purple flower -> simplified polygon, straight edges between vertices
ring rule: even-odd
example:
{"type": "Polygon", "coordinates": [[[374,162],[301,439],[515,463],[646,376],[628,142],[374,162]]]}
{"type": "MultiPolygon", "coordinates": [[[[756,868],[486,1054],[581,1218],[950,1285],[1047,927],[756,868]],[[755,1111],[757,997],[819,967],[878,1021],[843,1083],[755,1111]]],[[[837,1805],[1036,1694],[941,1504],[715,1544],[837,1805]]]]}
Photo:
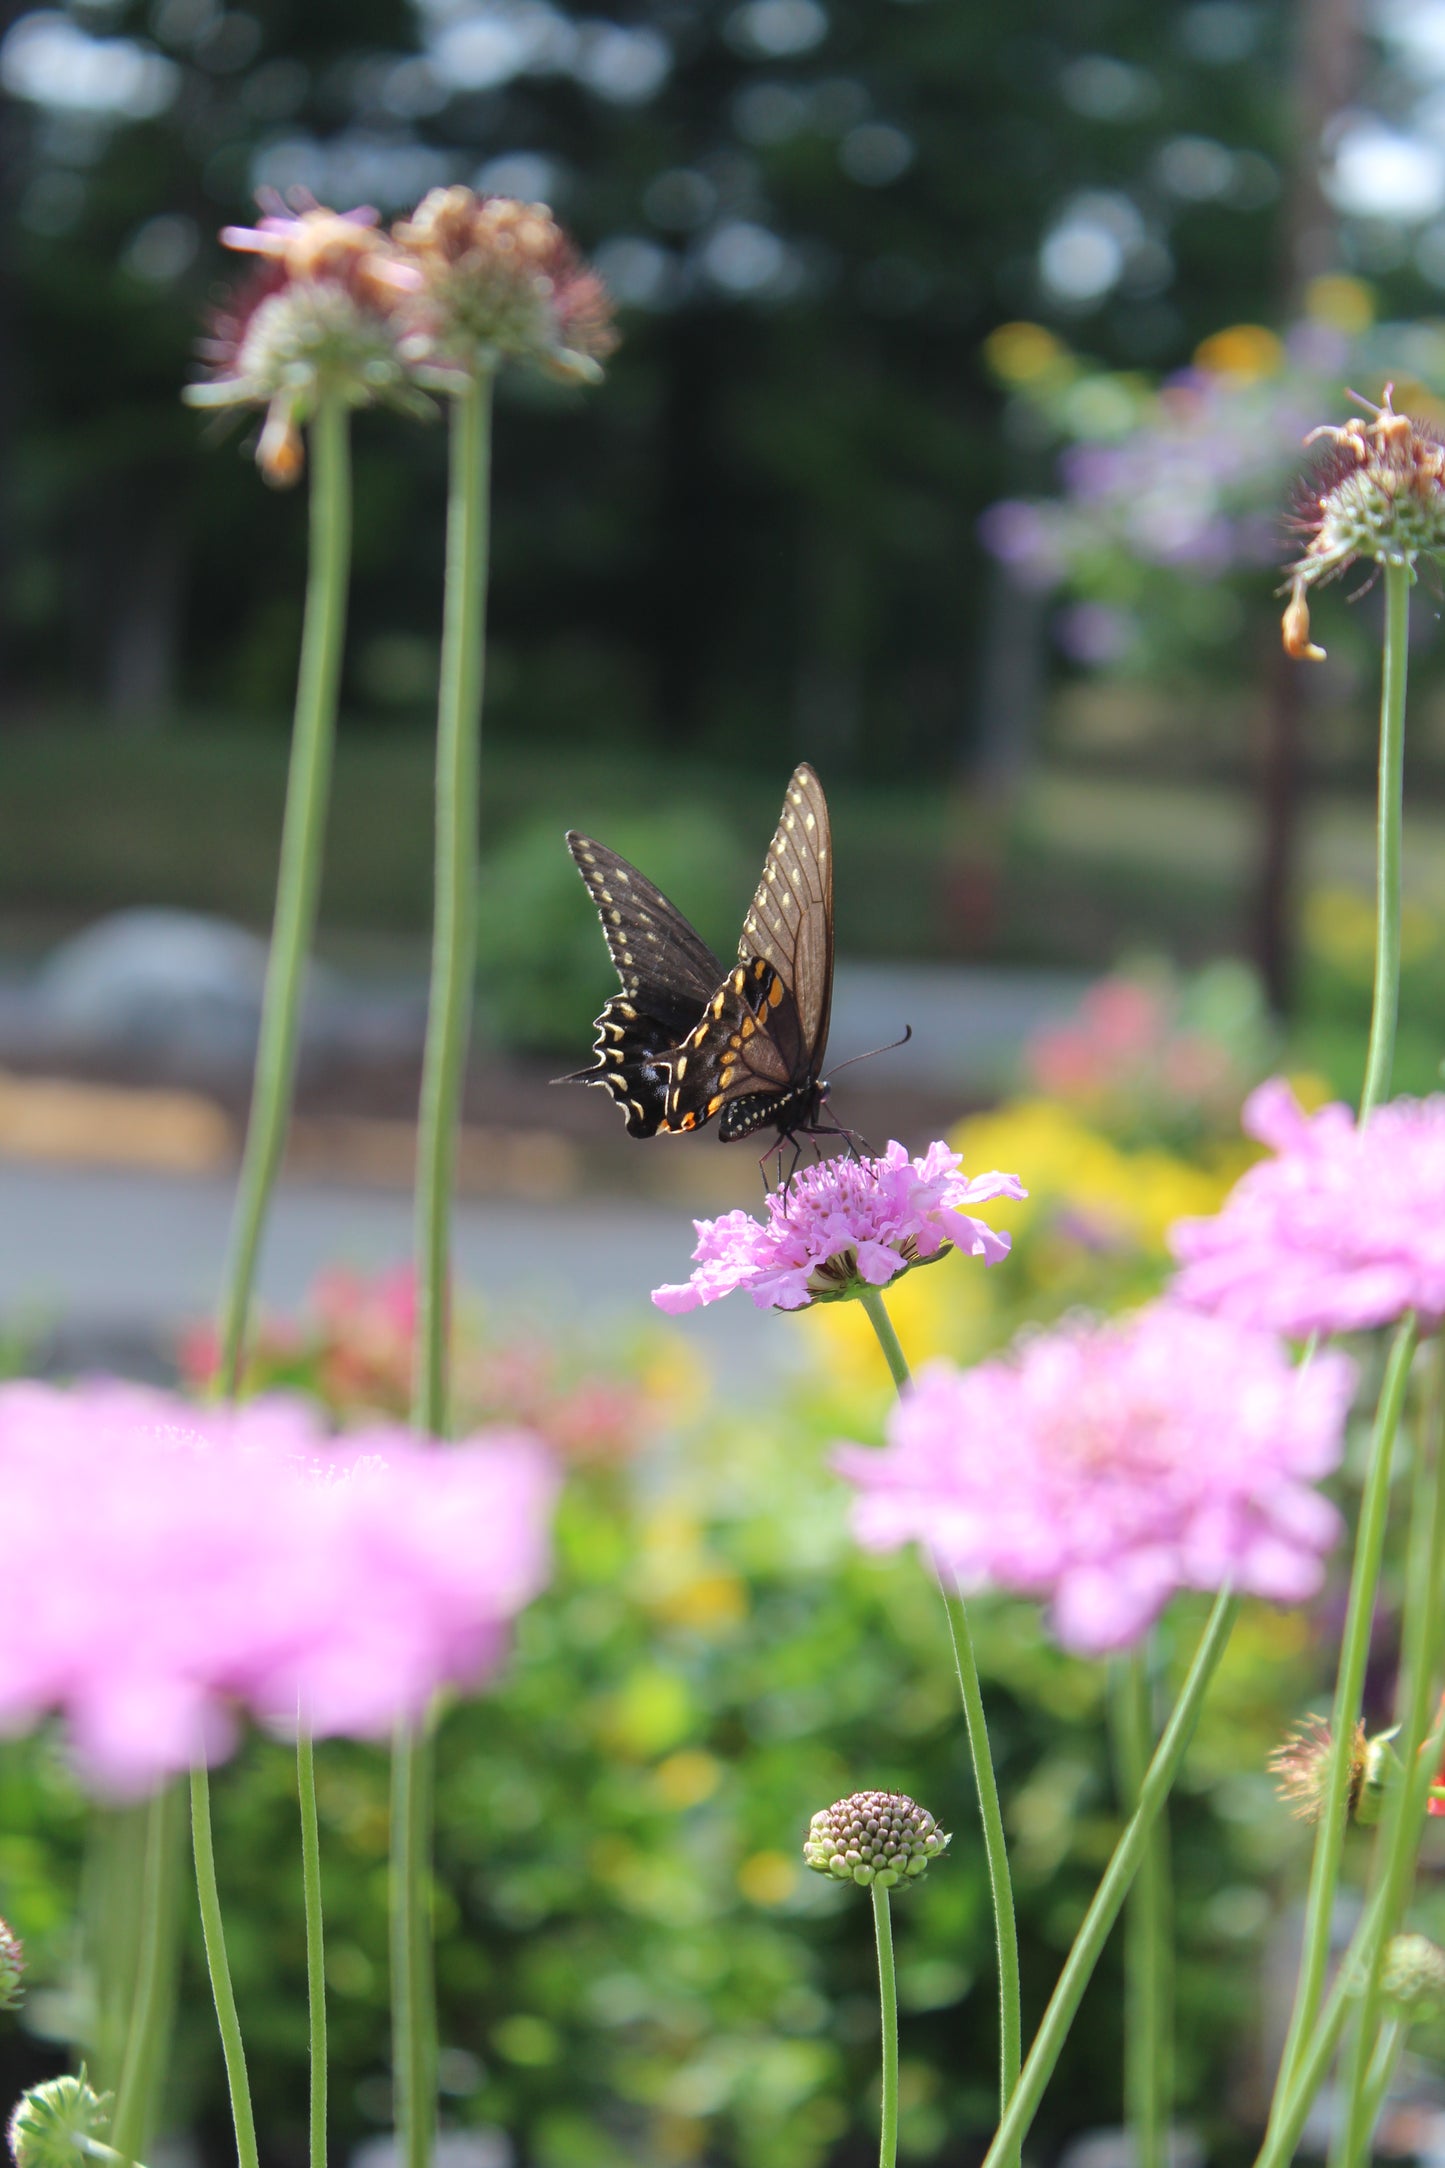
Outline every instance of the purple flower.
{"type": "Polygon", "coordinates": [[[936,1141],[922,1158],[910,1159],[902,1145],[892,1141],[879,1159],[834,1158],[808,1169],[768,1198],[764,1223],[739,1210],[712,1221],[697,1221],[696,1269],[688,1282],[655,1289],[652,1300],[673,1315],[707,1304],[745,1287],[757,1307],[790,1310],[855,1294],[861,1284],[880,1287],[911,1267],[961,1247],[992,1265],[1009,1252],[1010,1240],[964,1209],[999,1196],[1025,1197],[1018,1176],[992,1173],[969,1180],[962,1175],[960,1156],[936,1141]]]}
{"type": "Polygon", "coordinates": [[[1177,1589],[1234,1587],[1284,1603],[1300,1602],[1319,1589],[1324,1555],[1340,1534],[1340,1516],[1311,1486],[1339,1464],[1354,1373],[1350,1360],[1332,1351],[1297,1369],[1275,1339],[1162,1301],[1112,1323],[1076,1322],[1019,1342],[1012,1354],[963,1372],[941,1363],[923,1372],[894,1408],[884,1451],[845,1445],[835,1463],[857,1489],[852,1518],[859,1543],[883,1551],[918,1540],[968,1589],[989,1586],[1049,1601],[1054,1631],[1065,1646],[1090,1656],[1123,1647],[1143,1633],[1177,1589]]]}
{"type": "Polygon", "coordinates": [[[5,1632],[0,1638],[0,1727],[13,1731],[60,1712],[83,1771],[113,1793],[137,1792],[195,1759],[228,1751],[242,1710],[284,1730],[302,1707],[317,1734],[377,1735],[422,1709],[441,1684],[475,1685],[501,1658],[511,1617],[544,1583],[554,1467],[530,1434],[495,1430],[450,1448],[425,1447],[399,1426],[330,1437],[302,1404],[277,1400],[199,1411],[165,1394],[109,1385],[67,1392],[29,1383],[0,1387],[0,1489],[6,1516],[5,1632]]]}
{"type": "Polygon", "coordinates": [[[1433,1324],[1445,1316],[1445,1096],[1391,1102],[1376,1109],[1362,1128],[1344,1105],[1329,1105],[1310,1117],[1302,1110],[1287,1083],[1277,1078],[1259,1087],[1244,1105],[1243,1127],[1275,1153],[1242,1176],[1217,1216],[1180,1220],[1170,1232],[1171,1245],[1182,1266],[1175,1289],[1185,1302],[1296,1337],[1380,1326],[1413,1310],[1433,1324]]]}
{"type": "Polygon", "coordinates": [[[978,533],[986,549],[1014,575],[1019,584],[1029,589],[1046,590],[1058,584],[1068,570],[1069,550],[1066,532],[1066,515],[1057,504],[1025,500],[1002,500],[988,507],[979,519],[978,533]]]}

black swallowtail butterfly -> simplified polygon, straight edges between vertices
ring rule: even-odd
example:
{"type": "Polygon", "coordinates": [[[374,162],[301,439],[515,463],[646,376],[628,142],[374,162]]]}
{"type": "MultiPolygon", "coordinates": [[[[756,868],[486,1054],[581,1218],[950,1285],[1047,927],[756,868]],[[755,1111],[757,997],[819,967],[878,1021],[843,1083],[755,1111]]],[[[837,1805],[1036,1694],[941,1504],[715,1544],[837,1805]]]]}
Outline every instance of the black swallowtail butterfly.
{"type": "Polygon", "coordinates": [[[630,1136],[691,1132],[720,1115],[719,1136],[726,1143],[775,1127],[779,1147],[800,1135],[841,1133],[821,1120],[829,1087],[820,1074],[828,1034],[833,972],[833,882],[828,810],[819,778],[806,763],[794,770],[756,892],[746,915],[735,967],[727,972],[675,906],[633,866],[594,840],[569,831],[567,844],[596,906],[621,988],[596,1019],[595,1063],[561,1080],[601,1085],[623,1110],[630,1136]]]}

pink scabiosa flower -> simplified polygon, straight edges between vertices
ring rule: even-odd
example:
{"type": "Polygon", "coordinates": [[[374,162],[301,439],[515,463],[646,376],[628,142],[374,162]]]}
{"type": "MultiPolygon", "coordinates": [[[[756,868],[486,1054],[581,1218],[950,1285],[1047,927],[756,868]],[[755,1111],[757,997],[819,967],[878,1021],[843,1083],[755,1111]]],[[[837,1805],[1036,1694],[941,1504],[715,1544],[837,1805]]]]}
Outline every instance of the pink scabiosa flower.
{"type": "Polygon", "coordinates": [[[1324,650],[1311,643],[1308,589],[1335,580],[1359,559],[1414,568],[1418,555],[1445,549],[1445,441],[1433,426],[1393,412],[1393,386],[1387,386],[1379,408],[1361,400],[1371,419],[1356,417],[1343,425],[1320,425],[1304,441],[1326,446],[1314,472],[1302,486],[1291,523],[1306,539],[1303,553],[1289,569],[1289,601],[1282,620],[1285,651],[1295,659],[1323,660],[1324,650]]]}
{"type": "Polygon", "coordinates": [[[595,381],[617,342],[609,297],[598,276],[586,266],[546,205],[484,195],[456,186],[431,190],[411,217],[393,227],[395,243],[418,275],[420,292],[412,312],[413,332],[409,347],[426,377],[443,389],[511,360],[525,363],[569,380],[595,381]]]}
{"type": "Polygon", "coordinates": [[[1276,1154],[1245,1172],[1216,1216],[1177,1221],[1168,1238],[1181,1266],[1173,1290],[1186,1303],[1295,1337],[1389,1325],[1412,1310],[1433,1324],[1445,1316],[1445,1096],[1390,1102],[1375,1109],[1362,1126],[1340,1103],[1307,1116],[1287,1083],[1277,1078],[1259,1087],[1244,1104],[1243,1127],[1276,1154]]]}
{"type": "Polygon", "coordinates": [[[941,1363],[923,1372],[892,1411],[885,1450],[843,1446],[835,1463],[856,1489],[853,1529],[864,1548],[886,1550],[917,1540],[968,1589],[991,1587],[1048,1601],[1058,1640],[1079,1654],[1100,1655],[1136,1641],[1177,1590],[1234,1588],[1289,1604],[1304,1601],[1319,1589],[1323,1557],[1341,1532],[1339,1514],[1312,1486],[1339,1463],[1354,1374],[1349,1359],[1331,1351],[1302,1370],[1267,1336],[1160,1301],[1116,1322],[1075,1322],[1019,1342],[1011,1354],[962,1372],[941,1363]]]}
{"type": "Polygon", "coordinates": [[[804,1171],[768,1198],[762,1223],[739,1209],[713,1221],[694,1221],[698,1242],[693,1254],[697,1267],[687,1282],[655,1289],[652,1300],[673,1315],[708,1304],[737,1289],[747,1289],[756,1307],[796,1310],[818,1301],[849,1299],[864,1286],[880,1287],[916,1265],[934,1261],[957,1246],[993,1265],[1009,1252],[1011,1238],[970,1213],[969,1208],[1000,1196],[1022,1198],[1027,1194],[1015,1174],[990,1173],[967,1180],[962,1173],[960,1156],[938,1141],[920,1158],[910,1158],[902,1145],[893,1141],[879,1158],[833,1158],[804,1171]]]}
{"type": "Polygon", "coordinates": [[[415,414],[431,411],[403,359],[398,303],[421,284],[418,274],[376,228],[376,213],[363,208],[340,215],[315,205],[295,214],[269,213],[253,228],[227,227],[220,236],[228,246],[263,259],[253,275],[214,310],[201,351],[209,376],[183,393],[189,404],[205,408],[263,406],[267,413],[255,453],[262,475],[275,486],[287,486],[299,478],[304,461],[301,429],[322,394],[335,393],[352,406],[382,401],[415,414]]]}
{"type": "Polygon", "coordinates": [[[230,1748],[241,1713],[284,1730],[302,1707],[315,1734],[377,1735],[421,1711],[439,1685],[475,1686],[498,1664],[511,1618],[544,1583],[555,1464],[530,1434],[496,1430],[444,1449],[423,1446],[397,1425],[332,1438],[302,1404],[278,1399],[200,1412],[164,1394],[118,1386],[61,1391],[27,1383],[0,1388],[0,1494],[6,1498],[7,1626],[0,1648],[0,1729],[21,1730],[53,1712],[62,1716],[82,1771],[106,1791],[134,1794],[201,1755],[216,1759],[230,1748]]]}

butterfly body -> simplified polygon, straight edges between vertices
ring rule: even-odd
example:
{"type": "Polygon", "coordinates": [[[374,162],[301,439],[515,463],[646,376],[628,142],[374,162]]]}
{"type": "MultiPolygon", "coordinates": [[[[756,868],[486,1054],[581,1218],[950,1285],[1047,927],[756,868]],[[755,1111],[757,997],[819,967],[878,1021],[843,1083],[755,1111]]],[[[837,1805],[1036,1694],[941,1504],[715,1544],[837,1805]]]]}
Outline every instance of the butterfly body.
{"type": "Polygon", "coordinates": [[[741,936],[736,965],[726,971],[674,905],[637,869],[592,839],[569,832],[567,843],[596,907],[622,987],[596,1018],[595,1064],[565,1080],[602,1085],[622,1108],[631,1136],[688,1133],[719,1117],[719,1137],[729,1143],[771,1127],[780,1142],[820,1131],[829,1087],[821,1072],[830,1014],[833,961],[831,844],[826,799],[811,767],[795,770],[741,936]]]}

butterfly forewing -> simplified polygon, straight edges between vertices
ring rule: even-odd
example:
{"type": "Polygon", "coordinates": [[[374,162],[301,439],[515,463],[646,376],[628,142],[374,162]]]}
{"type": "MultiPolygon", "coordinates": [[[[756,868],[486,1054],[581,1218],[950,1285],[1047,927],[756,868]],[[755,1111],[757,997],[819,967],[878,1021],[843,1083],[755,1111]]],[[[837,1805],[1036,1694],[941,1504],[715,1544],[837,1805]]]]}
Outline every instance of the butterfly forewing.
{"type": "Polygon", "coordinates": [[[714,993],[723,972],[717,959],[682,914],[656,886],[618,854],[592,839],[569,831],[566,842],[599,915],[608,950],[626,992],[648,991],[673,996],[691,1011],[689,1021],[695,1020],[698,1007],[714,993]]]}
{"type": "Polygon", "coordinates": [[[794,772],[739,944],[739,963],[745,966],[760,957],[773,967],[790,993],[800,1039],[799,1057],[806,1056],[815,1076],[821,1067],[828,1033],[833,973],[833,886],[830,823],[823,789],[811,766],[803,763],[794,772]]]}

